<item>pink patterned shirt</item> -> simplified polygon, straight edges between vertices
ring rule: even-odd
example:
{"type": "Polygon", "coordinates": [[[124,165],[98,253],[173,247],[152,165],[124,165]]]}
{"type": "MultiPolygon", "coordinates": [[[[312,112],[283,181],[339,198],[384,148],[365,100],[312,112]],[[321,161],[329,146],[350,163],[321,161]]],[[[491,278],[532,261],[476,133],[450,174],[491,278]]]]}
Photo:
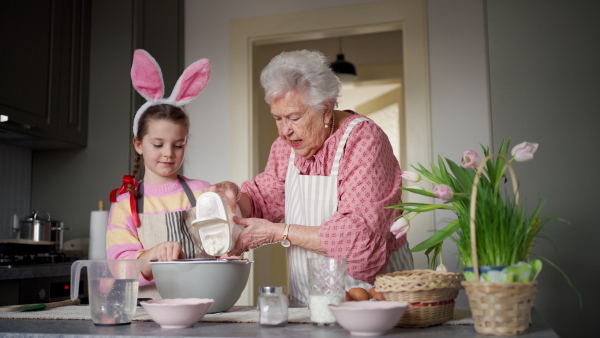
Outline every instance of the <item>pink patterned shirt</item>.
{"type": "MultiPolygon", "coordinates": [[[[406,236],[396,239],[389,229],[401,211],[384,208],[401,202],[401,171],[388,138],[379,126],[369,120],[360,123],[354,127],[347,141],[341,160],[338,178],[338,208],[330,220],[319,226],[318,233],[322,246],[330,257],[347,257],[347,273],[354,278],[373,284],[376,275],[385,272],[391,253],[397,250],[406,243],[406,236]]],[[[284,188],[291,147],[280,138],[273,143],[265,170],[254,179],[243,183],[241,189],[251,197],[253,205],[253,217],[264,218],[273,222],[280,222],[285,216],[285,193],[284,188]]],[[[311,159],[295,156],[295,164],[301,175],[330,175],[336,150],[344,131],[351,121],[363,115],[355,114],[346,119],[339,129],[325,141],[323,145],[311,159]]]]}

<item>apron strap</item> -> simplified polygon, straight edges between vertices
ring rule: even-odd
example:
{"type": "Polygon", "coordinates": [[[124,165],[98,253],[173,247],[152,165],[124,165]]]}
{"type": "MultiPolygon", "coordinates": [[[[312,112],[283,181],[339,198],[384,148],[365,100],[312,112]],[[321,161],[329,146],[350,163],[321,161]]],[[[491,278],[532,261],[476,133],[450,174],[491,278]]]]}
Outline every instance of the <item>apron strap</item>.
{"type": "Polygon", "coordinates": [[[184,190],[184,191],[188,198],[192,207],[195,207],[196,205],[196,199],[194,195],[189,186],[182,177],[178,175],[178,179],[184,190]]]}
{"type": "Polygon", "coordinates": [[[143,180],[139,182],[138,187],[138,191],[136,199],[136,204],[137,212],[139,213],[143,213],[144,202],[143,201],[143,195],[144,187],[143,180]]]}
{"type": "MultiPolygon", "coordinates": [[[[354,126],[359,123],[363,121],[370,120],[366,117],[356,118],[356,119],[352,121],[346,129],[338,145],[335,156],[331,172],[331,176],[338,174],[340,160],[344,150],[345,144],[354,126]]],[[[294,165],[295,157],[295,153],[292,147],[290,154],[288,168],[294,165]]]]}
{"type": "Polygon", "coordinates": [[[295,161],[295,153],[292,147],[289,148],[291,148],[290,151],[291,151],[289,161],[289,166],[293,166],[295,161]]]}
{"type": "MultiPolygon", "coordinates": [[[[196,199],[194,195],[189,186],[182,177],[178,175],[177,177],[192,207],[196,207],[196,199]]],[[[140,181],[138,188],[138,192],[136,200],[137,213],[143,213],[143,188],[143,181],[140,181]]]]}
{"type": "Polygon", "coordinates": [[[346,129],[338,145],[333,164],[331,172],[331,176],[336,176],[338,175],[340,160],[342,155],[344,151],[345,144],[351,132],[355,125],[363,121],[370,120],[365,117],[360,117],[362,118],[357,118],[350,122],[349,126],[346,129]]]}

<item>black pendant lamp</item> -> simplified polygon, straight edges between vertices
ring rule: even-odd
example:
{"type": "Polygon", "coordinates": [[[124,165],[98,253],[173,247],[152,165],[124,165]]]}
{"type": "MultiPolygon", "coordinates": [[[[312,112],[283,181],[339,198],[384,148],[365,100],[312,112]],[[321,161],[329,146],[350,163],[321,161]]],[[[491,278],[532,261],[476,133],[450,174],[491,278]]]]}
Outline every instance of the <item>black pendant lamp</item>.
{"type": "Polygon", "coordinates": [[[355,81],[357,78],[355,67],[352,63],[345,61],[344,56],[342,49],[342,45],[341,38],[339,38],[339,53],[337,54],[337,58],[335,62],[333,62],[329,65],[332,70],[338,77],[342,82],[346,82],[355,81]]]}

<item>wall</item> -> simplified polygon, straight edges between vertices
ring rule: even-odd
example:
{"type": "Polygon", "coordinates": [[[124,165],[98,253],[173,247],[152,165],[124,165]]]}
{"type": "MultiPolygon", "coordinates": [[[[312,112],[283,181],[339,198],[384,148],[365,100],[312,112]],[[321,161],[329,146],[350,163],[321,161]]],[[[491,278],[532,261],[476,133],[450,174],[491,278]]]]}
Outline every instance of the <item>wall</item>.
{"type": "MultiPolygon", "coordinates": [[[[437,155],[459,162],[462,152],[468,149],[479,150],[479,144],[490,145],[491,139],[490,114],[488,88],[488,77],[486,56],[485,13],[484,3],[477,0],[448,1],[444,0],[429,0],[428,4],[429,54],[433,150],[433,160],[437,162],[437,155]]],[[[443,263],[454,272],[460,270],[458,258],[453,254],[458,251],[451,239],[444,242],[443,263]]],[[[436,230],[442,229],[456,216],[451,212],[436,211],[436,230]]],[[[465,293],[462,289],[456,301],[458,307],[468,307],[468,301],[465,293]]]]}
{"type": "Polygon", "coordinates": [[[533,161],[517,164],[515,168],[527,206],[531,209],[542,199],[546,200],[543,215],[560,217],[572,222],[573,226],[551,221],[543,234],[548,238],[539,240],[533,250],[558,265],[568,276],[583,296],[583,307],[579,306],[577,296],[560,273],[547,262],[542,270],[535,306],[561,337],[579,337],[590,336],[597,331],[597,310],[594,306],[600,301],[598,261],[595,255],[600,229],[594,207],[600,183],[595,177],[600,166],[600,135],[597,130],[600,125],[600,103],[598,99],[600,71],[600,22],[598,18],[600,3],[591,0],[565,1],[555,0],[543,1],[489,0],[487,7],[492,121],[494,145],[498,146],[502,137],[511,137],[514,145],[523,141],[539,142],[539,148],[533,161]]]}

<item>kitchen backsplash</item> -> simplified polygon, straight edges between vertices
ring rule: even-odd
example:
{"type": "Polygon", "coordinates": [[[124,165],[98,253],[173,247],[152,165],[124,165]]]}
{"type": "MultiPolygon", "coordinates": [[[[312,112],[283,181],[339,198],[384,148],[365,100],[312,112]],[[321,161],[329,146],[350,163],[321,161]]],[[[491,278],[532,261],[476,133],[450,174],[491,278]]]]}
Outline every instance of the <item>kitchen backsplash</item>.
{"type": "Polygon", "coordinates": [[[14,238],[12,227],[13,227],[13,215],[16,214],[21,219],[30,214],[31,190],[32,154],[32,150],[4,144],[0,144],[0,239],[5,239],[14,238]]]}

